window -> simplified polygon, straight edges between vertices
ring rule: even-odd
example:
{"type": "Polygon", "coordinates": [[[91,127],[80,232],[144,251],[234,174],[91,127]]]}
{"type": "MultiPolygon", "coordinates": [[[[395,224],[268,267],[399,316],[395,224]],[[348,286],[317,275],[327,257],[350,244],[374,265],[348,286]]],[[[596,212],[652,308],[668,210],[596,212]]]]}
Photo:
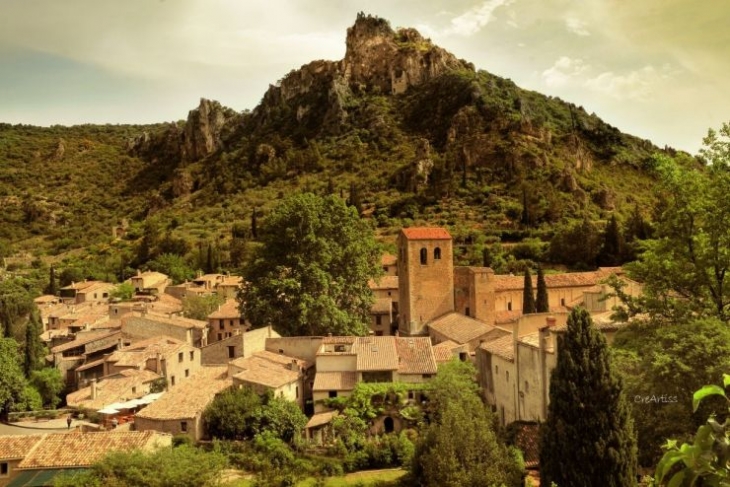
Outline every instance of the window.
{"type": "Polygon", "coordinates": [[[471,308],[467,307],[465,309],[465,315],[468,317],[470,317],[470,309],[471,308]]]}
{"type": "Polygon", "coordinates": [[[525,381],[525,385],[524,389],[525,393],[529,393],[529,382],[527,381],[525,381]]]}
{"type": "Polygon", "coordinates": [[[189,369],[185,369],[185,377],[189,377],[189,369]]]}
{"type": "Polygon", "coordinates": [[[441,249],[438,247],[437,246],[434,250],[434,260],[440,260],[441,258],[441,249]]]}
{"type": "Polygon", "coordinates": [[[194,359],[195,352],[194,351],[190,351],[189,354],[190,361],[193,361],[194,359]]]}
{"type": "Polygon", "coordinates": [[[383,331],[381,330],[376,330],[375,332],[375,336],[383,336],[383,331]]]}
{"type": "Polygon", "coordinates": [[[93,297],[94,295],[94,299],[97,299],[97,293],[94,293],[93,297]]]}
{"type": "Polygon", "coordinates": [[[507,306],[508,311],[511,311],[512,309],[512,304],[513,303],[509,302],[508,301],[507,306]]]}
{"type": "Polygon", "coordinates": [[[9,465],[7,462],[3,462],[1,463],[0,464],[0,476],[8,476],[9,472],[9,465]]]}
{"type": "Polygon", "coordinates": [[[376,315],[376,325],[382,325],[382,316],[380,315],[376,315]]]}
{"type": "Polygon", "coordinates": [[[131,390],[133,394],[136,394],[137,391],[136,388],[137,390],[136,386],[133,386],[131,390]]]}
{"type": "Polygon", "coordinates": [[[170,382],[172,386],[175,386],[175,376],[171,376],[171,378],[170,382]]]}
{"type": "Polygon", "coordinates": [[[329,391],[328,396],[329,394],[329,398],[336,398],[338,396],[338,392],[336,391],[329,391]]]}
{"type": "Polygon", "coordinates": [[[499,369],[498,365],[495,365],[495,373],[497,374],[499,373],[499,369]]]}
{"type": "Polygon", "coordinates": [[[433,375],[431,374],[422,374],[422,379],[430,379],[433,375]]]}
{"type": "Polygon", "coordinates": [[[103,298],[108,298],[109,296],[109,294],[107,293],[103,293],[103,298]]]}
{"type": "Polygon", "coordinates": [[[388,291],[387,295],[390,297],[392,295],[391,291],[388,291]]]}
{"type": "Polygon", "coordinates": [[[224,320],[219,320],[219,328],[220,330],[224,330],[225,329],[224,320]]]}
{"type": "Polygon", "coordinates": [[[187,421],[182,421],[180,424],[180,428],[181,432],[187,432],[188,430],[188,426],[187,421]]]}
{"type": "Polygon", "coordinates": [[[184,358],[184,354],[183,352],[179,352],[178,355],[178,362],[181,363],[183,362],[184,358]]]}
{"type": "Polygon", "coordinates": [[[561,298],[561,306],[565,306],[565,299],[563,298],[561,298]]]}
{"type": "Polygon", "coordinates": [[[383,270],[386,274],[387,273],[389,269],[388,266],[383,266],[383,270]]]}
{"type": "Polygon", "coordinates": [[[506,371],[506,381],[509,382],[509,371],[506,371]]]}
{"type": "Polygon", "coordinates": [[[296,399],[299,399],[299,387],[297,386],[295,390],[295,395],[296,399]]]}
{"type": "Polygon", "coordinates": [[[420,261],[421,265],[427,265],[427,255],[428,253],[426,248],[422,248],[420,251],[420,261]]]}
{"type": "Polygon", "coordinates": [[[223,339],[221,338],[223,338],[221,333],[219,333],[217,334],[218,340],[219,341],[223,339]]]}
{"type": "Polygon", "coordinates": [[[228,346],[228,358],[235,358],[235,346],[228,346]]]}

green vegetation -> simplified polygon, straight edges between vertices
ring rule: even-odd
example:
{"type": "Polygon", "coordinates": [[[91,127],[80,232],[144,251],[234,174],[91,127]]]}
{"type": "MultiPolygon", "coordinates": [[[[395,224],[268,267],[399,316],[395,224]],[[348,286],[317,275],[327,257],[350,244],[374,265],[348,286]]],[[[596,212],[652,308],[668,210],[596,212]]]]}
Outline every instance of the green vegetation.
{"type": "Polygon", "coordinates": [[[274,209],[259,232],[263,245],[258,248],[244,276],[249,284],[242,289],[240,297],[243,315],[256,326],[276,324],[280,333],[288,335],[362,335],[366,333],[373,296],[367,281],[383,272],[379,265],[380,251],[368,223],[360,219],[356,212],[336,196],[321,197],[311,193],[303,193],[289,197],[274,209]]]}
{"type": "Polygon", "coordinates": [[[540,445],[540,469],[541,481],[548,485],[553,481],[558,485],[599,485],[621,487],[635,484],[637,464],[637,450],[630,410],[623,392],[621,381],[610,365],[608,348],[602,333],[593,327],[591,317],[583,308],[572,311],[568,319],[567,333],[558,337],[557,354],[557,364],[550,377],[550,399],[547,418],[543,428],[540,445]]]}
{"type": "Polygon", "coordinates": [[[184,315],[188,318],[204,321],[206,321],[208,316],[225,302],[225,298],[218,294],[209,294],[211,295],[200,296],[196,295],[186,296],[182,301],[184,315]]]}
{"type": "Polygon", "coordinates": [[[27,396],[25,379],[19,359],[19,352],[17,343],[14,339],[8,338],[0,338],[0,418],[6,419],[9,412],[14,409],[15,403],[26,403],[21,398],[27,396]]]}

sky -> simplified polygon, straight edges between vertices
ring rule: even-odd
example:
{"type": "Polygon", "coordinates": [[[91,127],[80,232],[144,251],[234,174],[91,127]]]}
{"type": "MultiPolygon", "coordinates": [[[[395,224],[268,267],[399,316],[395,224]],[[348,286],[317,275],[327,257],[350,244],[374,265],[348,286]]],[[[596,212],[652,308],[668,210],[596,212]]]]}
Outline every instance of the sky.
{"type": "Polygon", "coordinates": [[[344,57],[346,31],[360,11],[387,19],[393,27],[414,27],[435,43],[480,68],[510,79],[522,87],[573,102],[625,132],[695,154],[709,128],[718,128],[730,119],[730,97],[726,91],[730,77],[730,2],[724,0],[368,0],[0,0],[0,122],[40,125],[95,123],[150,123],[184,119],[203,97],[216,100],[238,111],[255,108],[267,88],[295,68],[317,59],[338,60],[344,57]]]}

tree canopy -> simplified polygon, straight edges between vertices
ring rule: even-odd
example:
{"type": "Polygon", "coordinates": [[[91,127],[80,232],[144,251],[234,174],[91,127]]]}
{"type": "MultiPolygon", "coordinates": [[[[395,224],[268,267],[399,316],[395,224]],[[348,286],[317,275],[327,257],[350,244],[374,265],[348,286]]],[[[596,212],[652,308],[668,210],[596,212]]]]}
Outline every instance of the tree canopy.
{"type": "Polygon", "coordinates": [[[310,193],[300,193],[283,200],[262,223],[259,233],[261,243],[245,273],[246,284],[239,296],[243,315],[256,326],[273,325],[284,335],[323,335],[329,333],[337,335],[362,335],[366,333],[373,296],[367,282],[382,272],[379,262],[380,252],[368,223],[360,219],[355,209],[347,206],[343,200],[335,196],[320,196],[310,193]]]}
{"type": "Polygon", "coordinates": [[[600,485],[610,487],[622,487],[635,484],[636,464],[636,442],[629,408],[625,400],[620,379],[611,369],[607,344],[602,334],[593,327],[591,318],[586,310],[579,308],[572,311],[568,319],[567,333],[558,337],[557,364],[550,377],[550,399],[547,418],[542,431],[540,445],[540,465],[541,481],[548,485],[553,482],[560,486],[581,485],[600,485]]]}
{"type": "Polygon", "coordinates": [[[20,357],[17,342],[11,338],[0,338],[0,418],[6,417],[8,412],[13,409],[14,404],[23,398],[26,385],[25,379],[20,361],[20,357]]]}

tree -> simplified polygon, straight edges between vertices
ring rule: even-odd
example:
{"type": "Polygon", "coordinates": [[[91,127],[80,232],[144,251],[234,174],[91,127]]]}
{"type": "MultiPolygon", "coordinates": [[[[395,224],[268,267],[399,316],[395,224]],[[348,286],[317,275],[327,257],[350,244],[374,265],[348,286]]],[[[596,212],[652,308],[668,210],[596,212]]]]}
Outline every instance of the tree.
{"type": "Polygon", "coordinates": [[[52,367],[32,371],[29,379],[31,384],[39,393],[43,401],[44,405],[54,409],[61,401],[59,395],[65,386],[63,378],[59,369],[52,367]]]}
{"type": "Polygon", "coordinates": [[[383,272],[379,264],[380,251],[368,222],[360,219],[355,210],[347,206],[340,198],[333,196],[322,197],[311,193],[302,193],[290,197],[281,202],[268,217],[260,233],[263,245],[255,252],[253,260],[246,270],[245,279],[249,284],[242,289],[239,296],[243,315],[256,326],[276,325],[279,332],[288,335],[324,335],[328,333],[339,335],[363,335],[368,331],[369,312],[374,298],[367,282],[383,272]]]}
{"type": "Polygon", "coordinates": [[[193,279],[195,277],[195,273],[182,256],[175,254],[167,253],[163,253],[147,264],[151,270],[163,273],[169,276],[172,280],[174,284],[179,284],[185,281],[193,279]]]}
{"type": "MultiPolygon", "coordinates": [[[[35,307],[31,297],[27,290],[18,282],[14,280],[0,281],[0,326],[5,337],[11,338],[20,320],[26,318],[35,307]]],[[[19,338],[20,340],[23,335],[21,332],[19,338]]]]}
{"type": "Polygon", "coordinates": [[[636,454],[636,444],[629,409],[624,397],[620,378],[612,371],[606,341],[602,334],[593,327],[591,318],[586,310],[579,308],[572,311],[568,319],[567,333],[558,337],[557,362],[550,379],[550,399],[547,418],[541,434],[540,449],[540,465],[541,481],[548,485],[553,482],[560,486],[581,485],[596,485],[621,487],[634,485],[637,465],[636,454]]]}
{"type": "Polygon", "coordinates": [[[118,299],[122,301],[129,301],[133,298],[135,293],[135,289],[133,285],[127,281],[116,286],[110,293],[110,297],[114,299],[118,299]]]}
{"type": "Polygon", "coordinates": [[[628,266],[631,276],[645,283],[646,313],[668,316],[675,321],[691,316],[715,316],[727,322],[730,303],[730,285],[726,281],[730,275],[730,200],[726,197],[730,192],[730,167],[726,164],[718,164],[702,170],[690,162],[666,159],[660,161],[658,172],[660,176],[659,193],[660,202],[657,212],[655,237],[643,243],[643,252],[638,261],[628,266]]]}
{"type": "Polygon", "coordinates": [[[639,463],[643,466],[654,466],[661,455],[661,446],[667,438],[690,436],[718,403],[717,398],[713,398],[703,403],[701,411],[693,414],[691,400],[693,392],[705,384],[719,381],[724,371],[730,370],[730,329],[717,319],[704,319],[678,323],[653,322],[643,323],[635,320],[617,333],[612,349],[612,368],[621,372],[626,396],[634,399],[630,403],[638,439],[639,463]]]}
{"type": "Polygon", "coordinates": [[[268,431],[287,443],[291,443],[297,435],[302,432],[307,423],[308,419],[304,414],[296,403],[282,398],[270,397],[262,408],[260,413],[261,427],[261,432],[268,431]]]}
{"type": "Polygon", "coordinates": [[[259,238],[258,237],[257,212],[256,207],[252,209],[251,218],[251,235],[254,240],[259,238]]]}
{"type": "Polygon", "coordinates": [[[353,181],[350,186],[350,194],[349,205],[354,207],[358,215],[362,215],[363,208],[359,188],[353,181]]]}
{"type": "Polygon", "coordinates": [[[215,294],[204,296],[200,296],[196,295],[186,296],[182,301],[184,315],[188,318],[205,321],[210,314],[223,304],[224,300],[223,296],[215,294]]]}
{"type": "Polygon", "coordinates": [[[251,439],[258,431],[259,418],[258,417],[259,409],[263,402],[261,397],[248,387],[229,389],[216,396],[203,413],[203,419],[210,434],[213,438],[228,439],[251,439]]]}
{"type": "Polygon", "coordinates": [[[536,312],[536,308],[535,297],[533,291],[532,283],[532,279],[530,271],[528,267],[526,267],[524,273],[523,301],[523,314],[530,314],[536,312]]]}
{"type": "Polygon", "coordinates": [[[418,485],[430,487],[443,486],[455,487],[493,485],[520,486],[524,467],[517,451],[502,444],[494,431],[495,420],[491,412],[480,400],[476,383],[474,366],[456,360],[444,365],[435,379],[438,383],[428,388],[429,408],[437,404],[430,424],[419,440],[413,459],[411,472],[418,485]]]}
{"type": "Polygon", "coordinates": [[[549,312],[549,301],[547,287],[544,274],[542,267],[538,264],[537,273],[537,297],[535,307],[537,313],[549,312]]]}
{"type": "Polygon", "coordinates": [[[600,235],[595,225],[586,215],[581,221],[575,221],[568,225],[558,228],[550,242],[548,254],[552,262],[560,263],[578,269],[586,269],[595,268],[596,260],[598,254],[600,235]]]}
{"type": "Polygon", "coordinates": [[[603,235],[603,243],[600,251],[598,255],[598,261],[600,266],[617,266],[621,265],[624,252],[624,246],[621,233],[615,215],[612,215],[603,235]]]}
{"type": "Polygon", "coordinates": [[[14,404],[20,400],[23,396],[26,383],[19,358],[20,356],[17,344],[14,339],[8,338],[0,338],[0,419],[7,420],[7,413],[14,409],[14,404]]]}
{"type": "Polygon", "coordinates": [[[31,313],[29,321],[26,325],[26,329],[24,347],[24,363],[23,365],[25,376],[29,377],[32,372],[42,367],[45,353],[45,347],[41,339],[42,327],[39,315],[38,310],[34,309],[31,313]]]}
{"type": "Polygon", "coordinates": [[[54,266],[51,266],[49,272],[49,282],[47,286],[43,291],[47,294],[55,296],[58,292],[54,266]]]}

